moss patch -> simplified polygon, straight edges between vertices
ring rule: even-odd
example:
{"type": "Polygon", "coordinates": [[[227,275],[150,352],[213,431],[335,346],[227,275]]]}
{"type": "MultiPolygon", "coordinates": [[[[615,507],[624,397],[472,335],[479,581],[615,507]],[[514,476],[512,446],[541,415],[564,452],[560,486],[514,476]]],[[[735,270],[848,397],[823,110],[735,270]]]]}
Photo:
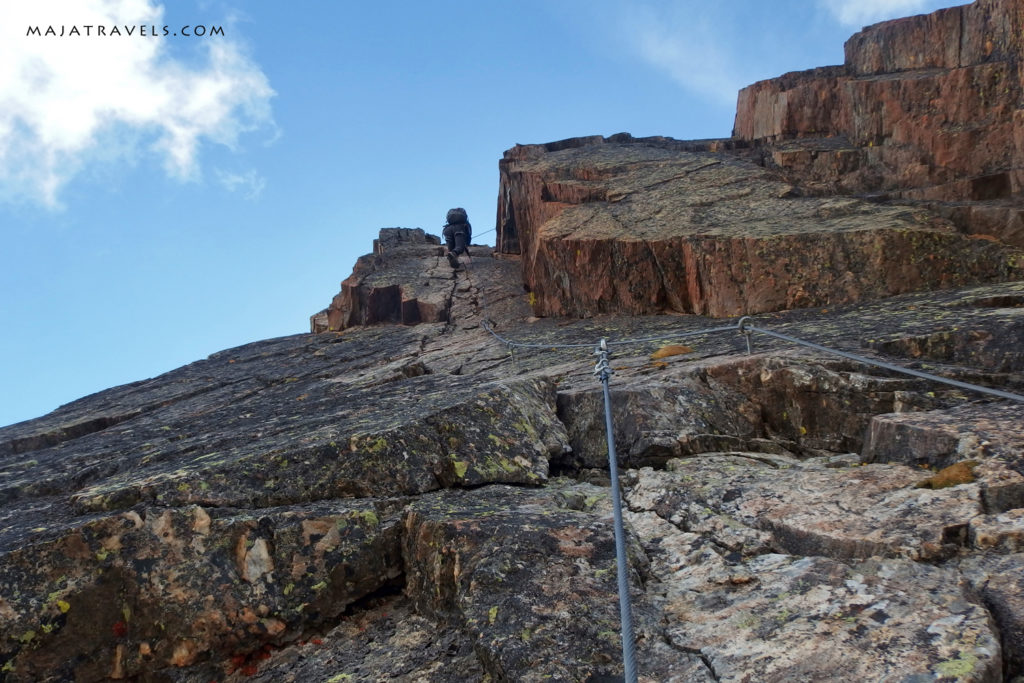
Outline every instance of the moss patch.
{"type": "Polygon", "coordinates": [[[950,487],[975,481],[973,469],[979,462],[974,460],[968,460],[954,464],[941,470],[933,476],[926,479],[915,484],[915,488],[920,488],[941,489],[950,487]]]}

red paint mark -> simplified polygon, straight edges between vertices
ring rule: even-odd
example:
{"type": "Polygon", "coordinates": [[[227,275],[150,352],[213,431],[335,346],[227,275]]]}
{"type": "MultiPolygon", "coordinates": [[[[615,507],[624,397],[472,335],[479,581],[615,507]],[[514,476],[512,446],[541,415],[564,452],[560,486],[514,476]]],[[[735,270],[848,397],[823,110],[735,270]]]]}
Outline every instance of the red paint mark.
{"type": "Polygon", "coordinates": [[[258,674],[258,666],[255,664],[250,664],[242,667],[241,673],[246,676],[252,676],[258,674]]]}
{"type": "Polygon", "coordinates": [[[310,640],[311,643],[315,645],[322,645],[323,643],[322,639],[318,638],[314,638],[310,640]]]}
{"type": "Polygon", "coordinates": [[[115,636],[119,638],[127,635],[127,625],[122,621],[117,621],[112,627],[112,631],[115,636]]]}

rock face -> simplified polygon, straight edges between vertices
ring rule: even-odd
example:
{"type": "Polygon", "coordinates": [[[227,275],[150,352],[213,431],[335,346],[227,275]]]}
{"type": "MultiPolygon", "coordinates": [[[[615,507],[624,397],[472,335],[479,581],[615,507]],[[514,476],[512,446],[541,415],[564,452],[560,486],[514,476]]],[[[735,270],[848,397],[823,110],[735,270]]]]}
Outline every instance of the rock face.
{"type": "MultiPolygon", "coordinates": [[[[135,681],[620,681],[623,672],[602,387],[593,376],[594,349],[603,338],[612,350],[611,408],[626,510],[628,573],[641,682],[801,680],[1020,681],[1024,671],[1024,405],[792,345],[712,317],[752,312],[755,327],[980,386],[1024,394],[1024,262],[1012,239],[972,237],[954,220],[961,207],[826,195],[806,169],[785,177],[769,163],[789,133],[750,140],[695,143],[618,136],[518,147],[503,159],[498,248],[474,246],[463,270],[453,271],[440,256],[439,239],[420,230],[385,228],[329,308],[311,318],[312,332],[232,348],[164,375],[88,396],[35,420],[0,428],[0,681],[135,681]]],[[[911,43],[910,36],[983,20],[993,36],[986,63],[1016,60],[1013,5],[982,1],[968,8],[867,29],[846,66],[815,72],[822,79],[854,79],[849,70],[947,70],[973,48],[911,43]]]]}
{"type": "Polygon", "coordinates": [[[647,314],[665,312],[726,316],[854,302],[908,292],[977,283],[1020,279],[1024,274],[1024,250],[959,232],[950,221],[933,212],[909,206],[880,204],[852,197],[801,197],[798,189],[753,162],[727,152],[697,151],[683,142],[616,137],[587,138],[546,145],[519,146],[507,152],[500,166],[503,191],[500,209],[499,249],[521,251],[524,283],[533,293],[537,315],[587,316],[605,313],[647,314]]]}
{"type": "MultiPolygon", "coordinates": [[[[36,420],[0,429],[0,655],[6,681],[134,679],[173,681],[438,680],[594,680],[622,674],[600,385],[592,378],[590,341],[644,339],[615,347],[612,394],[616,446],[623,459],[632,600],[641,681],[880,678],[997,681],[1024,675],[1019,629],[1024,617],[1013,578],[1024,572],[1024,405],[983,401],[962,392],[756,338],[750,355],[738,332],[695,332],[721,324],[706,317],[610,316],[590,320],[532,319],[513,259],[475,258],[467,270],[449,275],[448,321],[413,325],[384,324],[270,340],[223,352],[163,376],[90,396],[36,420]],[[948,463],[964,465],[971,477],[937,489],[922,486],[948,463]],[[485,318],[502,335],[523,343],[513,354],[481,325],[485,318]]],[[[1019,324],[1024,282],[892,297],[880,303],[772,314],[756,324],[866,353],[1021,392],[1021,348],[922,345],[919,340],[999,335],[1019,324]]],[[[416,272],[419,253],[412,250],[396,268],[416,272]]]]}
{"type": "Polygon", "coordinates": [[[1018,0],[979,0],[973,4],[868,27],[847,41],[845,64],[789,74],[749,86],[739,93],[733,140],[682,142],[663,138],[593,137],[512,148],[502,159],[498,249],[523,255],[523,280],[535,295],[536,314],[584,316],[616,312],[636,314],[667,312],[724,316],[844,303],[914,291],[1020,278],[1024,228],[1021,199],[1024,159],[1023,11],[1018,0]]]}
{"type": "Polygon", "coordinates": [[[341,285],[341,290],[329,307],[311,318],[312,331],[342,330],[349,327],[387,322],[409,324],[446,321],[449,313],[451,278],[447,277],[449,266],[442,267],[443,250],[436,235],[428,237],[421,229],[388,228],[382,230],[374,245],[373,253],[359,258],[351,274],[341,285]]]}
{"type": "Polygon", "coordinates": [[[978,0],[972,4],[867,27],[846,42],[844,65],[790,74],[751,85],[740,92],[733,135],[761,146],[768,164],[809,189],[820,192],[883,193],[893,197],[938,201],[947,214],[970,232],[990,235],[1018,246],[1024,245],[1020,206],[1024,160],[1022,63],[1024,12],[1017,0],[978,0]]]}

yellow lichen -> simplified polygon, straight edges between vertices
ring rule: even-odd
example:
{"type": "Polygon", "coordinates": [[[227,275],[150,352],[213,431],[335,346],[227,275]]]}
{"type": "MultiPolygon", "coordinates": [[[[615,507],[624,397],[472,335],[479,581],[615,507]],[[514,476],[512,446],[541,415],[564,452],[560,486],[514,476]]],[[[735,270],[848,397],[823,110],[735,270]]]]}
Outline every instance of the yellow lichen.
{"type": "Polygon", "coordinates": [[[367,526],[375,526],[379,525],[379,519],[376,513],[372,510],[368,510],[357,514],[367,526]]]}
{"type": "Polygon", "coordinates": [[[956,659],[949,660],[939,663],[935,669],[935,673],[943,678],[967,679],[975,669],[979,659],[973,654],[967,653],[956,659]]]}

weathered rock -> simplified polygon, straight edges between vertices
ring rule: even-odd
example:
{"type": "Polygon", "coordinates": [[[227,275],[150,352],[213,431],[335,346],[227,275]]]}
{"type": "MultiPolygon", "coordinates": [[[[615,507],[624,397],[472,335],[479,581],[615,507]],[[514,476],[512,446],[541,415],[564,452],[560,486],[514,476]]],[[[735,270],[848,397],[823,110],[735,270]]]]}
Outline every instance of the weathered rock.
{"type": "MultiPolygon", "coordinates": [[[[612,394],[612,411],[618,417],[614,437],[621,462],[628,467],[662,465],[669,459],[694,450],[717,450],[724,446],[753,443],[763,434],[756,406],[743,396],[724,387],[711,387],[700,367],[691,369],[691,376],[618,386],[612,394]]],[[[607,453],[602,391],[592,388],[560,392],[558,396],[559,417],[567,427],[571,452],[554,462],[559,466],[574,469],[607,467],[607,453]]]]}
{"type": "Polygon", "coordinates": [[[312,317],[314,332],[228,350],[157,378],[101,392],[26,423],[0,428],[0,679],[15,681],[134,679],[165,682],[351,680],[606,680],[622,673],[601,387],[593,376],[594,348],[604,338],[611,347],[613,436],[624,472],[630,585],[642,682],[867,679],[995,681],[1024,676],[1022,554],[1024,519],[1024,421],[1016,404],[814,351],[707,317],[756,310],[752,325],[845,351],[1024,395],[1022,328],[1024,223],[1018,201],[1020,7],[1005,0],[982,0],[969,7],[869,28],[849,43],[847,64],[752,86],[739,114],[760,130],[753,140],[687,142],[622,135],[517,147],[503,160],[497,253],[478,245],[460,272],[443,262],[438,239],[419,230],[386,229],[328,309],[312,317]],[[890,192],[870,200],[826,195],[868,188],[890,192]],[[993,151],[1013,124],[1013,146],[993,151]]]}
{"type": "MultiPolygon", "coordinates": [[[[430,374],[414,363],[405,383],[390,379],[361,386],[368,376],[352,376],[357,368],[329,364],[330,356],[355,350],[341,337],[293,337],[275,342],[278,358],[263,358],[264,379],[249,379],[244,363],[222,358],[215,386],[192,401],[174,403],[141,415],[129,428],[105,430],[76,439],[73,455],[60,446],[33,451],[32,458],[11,469],[0,493],[5,501],[17,501],[31,494],[44,495],[74,487],[73,504],[81,511],[118,510],[149,500],[159,505],[266,506],[336,497],[422,493],[446,485],[475,485],[489,480],[535,484],[546,478],[548,453],[562,450],[565,434],[553,413],[554,395],[549,385],[535,381],[504,382],[485,389],[471,379],[458,380],[430,374]],[[549,416],[539,420],[523,411],[540,410],[549,416]],[[282,413],[281,406],[294,406],[302,414],[282,413]],[[301,368],[301,358],[308,353],[313,362],[301,368]]],[[[207,368],[185,368],[177,375],[184,381],[207,368]]]]}
{"type": "Polygon", "coordinates": [[[980,516],[971,520],[969,535],[973,546],[981,550],[997,550],[1003,552],[1024,552],[1024,505],[1005,513],[980,516]]]}
{"type": "Polygon", "coordinates": [[[876,556],[930,560],[951,556],[967,543],[967,525],[982,512],[976,483],[935,491],[913,487],[923,477],[913,469],[894,465],[867,465],[855,468],[835,469],[776,456],[734,454],[702,456],[670,462],[671,473],[641,469],[627,497],[633,509],[653,510],[685,528],[689,514],[714,514],[771,534],[772,548],[798,555],[824,555],[838,559],[865,558],[876,556]]]}
{"type": "MultiPolygon", "coordinates": [[[[989,325],[983,320],[969,327],[957,326],[918,336],[900,336],[889,339],[872,340],[869,346],[887,354],[945,362],[959,363],[996,372],[1020,372],[1023,368],[1017,365],[1023,360],[1019,348],[1019,340],[1024,339],[1024,317],[1014,322],[989,325]]],[[[1016,303],[1006,308],[1017,308],[1020,304],[1016,303]]]]}
{"type": "MultiPolygon", "coordinates": [[[[757,337],[750,357],[741,334],[723,332],[684,337],[692,352],[652,360],[651,352],[678,341],[676,334],[721,324],[704,318],[629,317],[527,322],[519,281],[478,278],[472,264],[453,289],[452,309],[462,313],[446,324],[392,325],[278,339],[233,349],[163,376],[85,398],[39,420],[0,429],[0,551],[2,655],[10,680],[100,679],[113,673],[188,681],[264,676],[263,680],[299,679],[317,661],[334,675],[378,670],[445,680],[433,665],[437,652],[452,650],[450,680],[481,678],[503,670],[510,679],[530,680],[530,666],[558,638],[551,666],[575,681],[620,666],[611,624],[580,630],[575,613],[538,613],[521,594],[545,596],[615,619],[609,524],[602,489],[545,484],[548,463],[564,472],[603,466],[606,457],[591,349],[557,349],[551,344],[636,337],[649,341],[613,347],[616,441],[625,463],[666,460],[666,454],[756,449],[742,457],[703,456],[684,462],[722,494],[695,494],[688,485],[664,486],[668,516],[694,534],[742,581],[743,563],[782,549],[850,567],[872,553],[937,560],[953,553],[1009,552],[1019,547],[1016,471],[1007,466],[1019,450],[1011,410],[977,466],[978,482],[937,492],[912,488],[929,473],[898,465],[825,468],[848,463],[859,429],[900,407],[949,421],[961,399],[921,380],[879,376],[849,362],[784,351],[782,343],[757,337]],[[428,572],[453,569],[456,556],[415,540],[413,531],[460,547],[460,567],[476,567],[439,596],[428,572]],[[516,351],[516,361],[479,323],[488,313],[502,334],[537,345],[516,351]],[[378,599],[416,617],[408,626],[365,605],[378,599]],[[532,559],[504,586],[499,570],[519,552],[532,559]],[[94,612],[99,627],[84,635],[81,615],[94,612]],[[585,563],[571,553],[588,543],[596,549],[585,563]],[[548,641],[521,639],[527,627],[539,629],[548,641]],[[590,587],[593,602],[580,601],[577,584],[590,587]],[[491,482],[519,483],[530,490],[495,488],[491,482]],[[493,629],[490,608],[509,619],[493,629]],[[571,530],[582,544],[554,541],[571,530]],[[465,495],[444,493],[443,487],[472,487],[465,495]],[[844,511],[833,502],[856,497],[844,511]],[[387,659],[381,644],[400,649],[387,659]]],[[[776,315],[757,323],[828,344],[841,339],[850,349],[903,334],[929,336],[957,322],[1012,325],[1020,308],[995,305],[1019,297],[1021,285],[919,294],[875,304],[776,315]]],[[[742,677],[743,661],[758,669],[764,662],[671,635],[662,596],[673,587],[655,581],[637,545],[631,558],[642,675],[653,681],[742,677]]],[[[969,378],[1013,388],[1014,375],[977,367],[969,378]]],[[[791,647],[782,630],[764,635],[762,647],[791,647]]],[[[914,653],[920,671],[960,657],[951,651],[944,661],[914,653]]],[[[635,532],[653,559],[659,540],[637,526],[635,532]]],[[[774,588],[750,588],[751,605],[771,598],[774,588]]],[[[866,654],[853,665],[871,671],[877,660],[866,654]]],[[[959,600],[955,587],[929,600],[959,600]]],[[[702,618],[717,624],[713,600],[702,618]]],[[[488,259],[498,270],[516,264],[488,259]]]]}
{"type": "MultiPolygon", "coordinates": [[[[421,612],[458,625],[472,638],[485,668],[494,680],[587,680],[592,676],[621,675],[620,636],[615,575],[615,554],[607,491],[581,483],[533,492],[511,489],[493,489],[425,499],[414,504],[406,523],[406,555],[409,587],[421,612]],[[566,647],[566,642],[589,643],[586,648],[566,647]]],[[[661,640],[642,603],[637,605],[638,661],[643,661],[644,681],[710,680],[699,657],[661,648],[661,640]]]]}
{"type": "Polygon", "coordinates": [[[1024,278],[1024,252],[993,241],[960,234],[948,221],[921,209],[882,205],[853,198],[799,197],[793,188],[752,163],[724,153],[688,151],[673,141],[637,139],[619,136],[518,147],[508,151],[501,163],[502,202],[499,208],[499,245],[514,244],[522,254],[523,277],[539,315],[588,316],[605,313],[647,314],[667,311],[722,316],[847,303],[913,291],[1024,278]]]}
{"type": "Polygon", "coordinates": [[[965,576],[975,591],[981,595],[1001,629],[1005,664],[1005,680],[1017,680],[1024,675],[1024,555],[1016,554],[997,557],[985,556],[968,559],[961,564],[965,576]]]}
{"type": "Polygon", "coordinates": [[[174,508],[141,508],[64,529],[59,537],[44,541],[31,541],[4,554],[0,575],[0,631],[5,634],[4,650],[9,681],[122,679],[165,667],[187,667],[199,661],[220,661],[250,653],[265,643],[294,639],[307,627],[334,619],[352,603],[402,577],[399,520],[371,500],[344,505],[334,504],[250,512],[207,509],[197,506],[174,508]]]}
{"type": "Polygon", "coordinates": [[[517,297],[523,290],[513,284],[518,277],[518,260],[492,258],[494,250],[485,246],[473,245],[464,259],[472,265],[473,281],[466,271],[455,272],[444,257],[438,236],[425,234],[421,229],[385,228],[374,242],[374,252],[361,257],[328,308],[310,317],[311,332],[338,331],[352,327],[384,323],[400,323],[406,325],[458,321],[480,313],[481,307],[491,307],[493,314],[507,319],[526,317],[530,311],[517,297]],[[472,288],[474,296],[464,296],[472,288]]]}
{"type": "MultiPolygon", "coordinates": [[[[765,540],[741,521],[742,515],[727,515],[655,493],[653,487],[665,485],[670,474],[640,470],[639,483],[629,494],[632,512],[627,516],[651,558],[647,592],[661,609],[668,639],[681,650],[699,652],[719,680],[828,680],[897,677],[904,679],[1002,680],[999,638],[987,611],[956,572],[898,559],[878,559],[846,563],[811,553],[805,557],[765,553],[765,540]]],[[[854,489],[839,501],[832,518],[841,526],[860,511],[837,509],[857,495],[854,489]]],[[[681,487],[669,485],[674,494],[699,487],[708,480],[691,479],[681,487]]],[[[904,536],[895,523],[882,533],[904,536]]],[[[1001,618],[1001,626],[1012,629],[1016,623],[1001,618]]],[[[826,542],[821,549],[827,552],[837,548],[826,542]]]]}
{"type": "Polygon", "coordinates": [[[1022,71],[1024,16],[1016,0],[979,0],[971,4],[869,26],[846,41],[844,65],[788,74],[743,88],[739,95],[734,134],[742,140],[764,142],[763,156],[792,182],[812,192],[879,193],[915,199],[962,202],[949,210],[968,232],[990,235],[1021,247],[1020,215],[1021,173],[1022,71]]]}
{"type": "Polygon", "coordinates": [[[311,329],[314,333],[331,330],[336,331],[355,326],[386,322],[412,325],[424,322],[447,322],[453,283],[451,268],[443,258],[443,249],[437,236],[427,236],[422,229],[387,228],[381,230],[372,254],[360,257],[349,277],[341,283],[341,291],[326,310],[326,328],[322,312],[311,317],[311,329]]]}
{"type": "Polygon", "coordinates": [[[421,337],[392,330],[385,334],[299,336],[236,348],[153,381],[111,390],[33,424],[4,429],[0,520],[1,654],[14,681],[76,676],[82,680],[190,665],[198,659],[224,659],[288,640],[343,611],[348,604],[403,575],[403,563],[394,561],[398,526],[377,521],[372,495],[421,493],[447,486],[473,486],[502,481],[536,486],[546,480],[549,454],[566,448],[565,431],[555,416],[553,388],[545,379],[504,380],[485,388],[472,379],[433,375],[409,355],[418,353],[421,337]],[[348,541],[360,519],[374,528],[348,541]],[[83,631],[98,614],[103,625],[84,638],[83,631]],[[252,509],[223,519],[221,510],[252,509]],[[337,500],[328,510],[316,501],[337,500]]]}
{"type": "MultiPolygon", "coordinates": [[[[703,359],[695,358],[673,369],[663,367],[654,378],[649,373],[635,378],[619,378],[611,393],[614,412],[620,417],[615,426],[616,449],[624,465],[635,467],[664,464],[670,457],[735,450],[804,456],[823,452],[861,452],[869,426],[881,424],[880,413],[938,407],[957,400],[940,388],[928,393],[924,382],[908,378],[884,378],[865,373],[865,368],[828,358],[809,358],[805,354],[761,353],[752,356],[703,359]]],[[[602,467],[606,457],[602,394],[593,386],[558,391],[559,416],[567,428],[572,452],[552,462],[555,466],[572,468],[602,467]]]]}
{"type": "Polygon", "coordinates": [[[1024,423],[1024,407],[1017,405],[996,405],[980,404],[924,413],[911,412],[895,415],[880,415],[873,418],[864,448],[865,462],[898,462],[914,465],[942,468],[963,460],[998,456],[1016,476],[1002,476],[991,471],[992,481],[987,487],[986,500],[992,511],[1002,511],[1024,505],[1024,442],[1019,426],[1024,423]]]}
{"type": "Polygon", "coordinates": [[[234,674],[223,678],[223,671],[211,670],[205,678],[195,669],[189,672],[196,681],[209,681],[212,676],[227,683],[241,681],[252,683],[283,683],[313,681],[340,683],[351,681],[423,681],[459,683],[483,680],[486,675],[474,651],[472,640],[457,629],[439,627],[437,623],[414,612],[407,597],[385,595],[369,599],[366,606],[345,615],[339,625],[320,636],[314,636],[284,648],[264,651],[236,668],[234,674]]]}

